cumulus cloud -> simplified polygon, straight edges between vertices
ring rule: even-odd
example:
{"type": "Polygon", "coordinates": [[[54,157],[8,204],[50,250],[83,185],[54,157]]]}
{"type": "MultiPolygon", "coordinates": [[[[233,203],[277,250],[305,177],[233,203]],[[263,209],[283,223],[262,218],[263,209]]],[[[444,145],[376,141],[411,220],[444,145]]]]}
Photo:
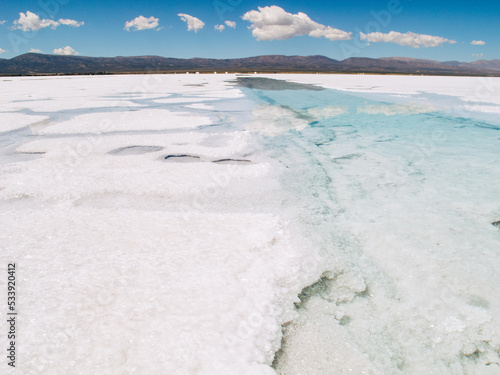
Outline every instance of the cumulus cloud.
{"type": "Polygon", "coordinates": [[[0,25],[4,24],[5,22],[6,24],[6,20],[0,20],[0,25]]]}
{"type": "Polygon", "coordinates": [[[53,53],[55,54],[62,55],[78,55],[78,51],[77,53],[72,47],[68,46],[66,46],[66,47],[54,49],[53,53]]]}
{"type": "Polygon", "coordinates": [[[32,53],[42,53],[44,52],[39,49],[36,49],[32,48],[27,52],[32,53]]]}
{"type": "Polygon", "coordinates": [[[126,21],[124,29],[128,31],[130,31],[130,29],[141,30],[153,29],[159,26],[159,18],[156,18],[152,16],[148,18],[145,17],[141,15],[130,21],[126,21]]]}
{"type": "Polygon", "coordinates": [[[182,21],[186,22],[188,27],[188,31],[195,31],[196,34],[196,32],[204,27],[205,23],[203,22],[199,19],[190,15],[182,13],[177,14],[181,19],[182,21]]]}
{"type": "Polygon", "coordinates": [[[40,30],[40,29],[49,27],[53,29],[57,28],[61,24],[58,22],[53,20],[41,19],[37,14],[27,11],[25,15],[23,12],[19,13],[19,19],[14,21],[14,28],[23,30],[24,31],[40,30]]]}
{"type": "Polygon", "coordinates": [[[82,26],[85,23],[69,19],[59,19],[59,21],[52,20],[46,19],[41,19],[37,14],[27,11],[25,15],[23,12],[19,13],[19,19],[14,21],[14,28],[19,29],[25,31],[36,31],[41,29],[51,27],[49,28],[55,29],[62,24],[67,26],[78,27],[82,26]]]}
{"type": "Polygon", "coordinates": [[[224,24],[226,25],[215,25],[215,30],[217,30],[221,32],[224,30],[225,30],[226,26],[230,27],[231,28],[236,28],[236,22],[232,21],[225,21],[224,24]]]}
{"type": "Polygon", "coordinates": [[[402,33],[392,31],[386,34],[379,32],[375,32],[367,34],[360,32],[360,39],[375,43],[380,42],[388,42],[415,48],[426,47],[438,47],[445,43],[455,44],[456,41],[447,39],[442,37],[422,34],[417,34],[412,32],[402,33]]]}
{"type": "Polygon", "coordinates": [[[483,41],[479,40],[475,40],[471,42],[471,45],[484,45],[487,44],[483,41]]]}
{"type": "Polygon", "coordinates": [[[473,57],[483,57],[484,55],[484,53],[479,53],[475,54],[472,54],[473,57]]]}
{"type": "Polygon", "coordinates": [[[64,25],[75,27],[79,27],[83,25],[84,25],[84,23],[83,21],[79,22],[74,20],[68,19],[59,19],[59,23],[63,24],[64,25]]]}
{"type": "Polygon", "coordinates": [[[0,48],[0,54],[2,54],[6,52],[8,52],[0,48]]]}
{"type": "Polygon", "coordinates": [[[332,41],[339,40],[347,40],[351,39],[351,33],[320,24],[312,20],[304,13],[300,12],[296,14],[292,14],[277,6],[267,6],[265,7],[258,7],[258,11],[254,10],[245,13],[241,18],[251,23],[252,35],[260,41],[280,40],[289,39],[297,36],[306,35],[317,38],[324,37],[332,41]]]}

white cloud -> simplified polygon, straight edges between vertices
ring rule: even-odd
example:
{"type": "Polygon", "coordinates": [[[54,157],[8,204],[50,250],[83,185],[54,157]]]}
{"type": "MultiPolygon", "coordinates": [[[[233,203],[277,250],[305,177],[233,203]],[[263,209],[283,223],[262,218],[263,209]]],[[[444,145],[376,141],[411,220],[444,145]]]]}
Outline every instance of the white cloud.
{"type": "Polygon", "coordinates": [[[445,43],[455,44],[456,41],[447,39],[442,37],[422,34],[417,34],[412,32],[402,33],[392,31],[386,34],[379,32],[375,32],[368,34],[360,33],[360,39],[375,43],[380,42],[388,42],[415,48],[426,47],[437,47],[445,43]]]}
{"type": "Polygon", "coordinates": [[[204,27],[205,23],[203,22],[199,19],[190,15],[182,13],[177,14],[181,19],[182,21],[186,22],[188,27],[188,31],[192,31],[191,30],[196,32],[204,27]]]}
{"type": "Polygon", "coordinates": [[[55,29],[62,24],[67,26],[78,27],[82,26],[85,23],[69,19],[60,19],[57,21],[46,19],[40,19],[39,15],[38,15],[27,10],[26,14],[22,13],[19,13],[19,19],[14,21],[14,28],[19,29],[25,31],[36,31],[41,29],[51,27],[49,28],[55,29]]]}
{"type": "Polygon", "coordinates": [[[475,40],[471,42],[471,45],[484,45],[487,44],[483,41],[479,40],[475,40]]]}
{"type": "Polygon", "coordinates": [[[484,55],[484,53],[478,53],[476,54],[472,54],[472,56],[477,57],[483,57],[484,55]]]}
{"type": "Polygon", "coordinates": [[[242,19],[251,22],[252,35],[260,41],[281,40],[292,38],[297,36],[306,35],[317,38],[324,37],[330,40],[347,40],[351,39],[351,33],[320,24],[312,20],[304,13],[292,14],[277,6],[268,6],[264,7],[258,7],[259,11],[253,10],[243,14],[242,19]]]}
{"type": "Polygon", "coordinates": [[[59,19],[59,23],[63,24],[64,25],[75,27],[79,27],[83,25],[84,25],[84,23],[83,21],[79,22],[74,20],[68,19],[59,19]]]}
{"type": "Polygon", "coordinates": [[[32,53],[42,53],[44,52],[39,49],[36,49],[32,48],[27,52],[32,53]]]}
{"type": "Polygon", "coordinates": [[[3,24],[6,23],[6,20],[1,20],[0,23],[1,26],[3,24]]]}
{"type": "Polygon", "coordinates": [[[159,18],[156,18],[152,16],[148,18],[145,17],[141,15],[132,20],[125,23],[125,30],[130,31],[130,29],[135,28],[136,31],[140,30],[144,30],[151,29],[158,27],[159,23],[159,18]]]}
{"type": "Polygon", "coordinates": [[[8,52],[0,48],[0,54],[2,54],[6,52],[8,52]]]}
{"type": "Polygon", "coordinates": [[[77,53],[72,47],[68,46],[67,46],[63,48],[54,49],[53,53],[55,54],[62,55],[78,55],[78,51],[77,53]]]}
{"type": "Polygon", "coordinates": [[[24,31],[38,30],[49,27],[53,29],[57,28],[61,24],[58,22],[53,20],[41,19],[37,14],[27,11],[26,14],[22,13],[19,13],[19,19],[13,22],[15,26],[14,28],[23,30],[24,31]]]}
{"type": "Polygon", "coordinates": [[[236,28],[236,22],[232,21],[225,21],[224,24],[226,25],[215,25],[215,30],[222,32],[226,27],[227,26],[231,28],[236,28]]]}

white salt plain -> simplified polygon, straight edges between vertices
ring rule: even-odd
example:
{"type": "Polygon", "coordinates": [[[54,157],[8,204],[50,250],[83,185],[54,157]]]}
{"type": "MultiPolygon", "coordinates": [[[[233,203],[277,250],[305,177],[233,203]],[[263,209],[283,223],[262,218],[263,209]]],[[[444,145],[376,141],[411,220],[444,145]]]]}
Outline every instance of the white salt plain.
{"type": "Polygon", "coordinates": [[[44,121],[49,118],[46,116],[38,116],[28,115],[21,113],[3,112],[5,113],[1,113],[2,124],[1,129],[2,127],[2,132],[5,132],[13,130],[20,129],[32,124],[36,124],[44,121]]]}
{"type": "MultiPolygon", "coordinates": [[[[342,91],[294,91],[272,92],[235,88],[232,75],[133,76],[18,78],[0,80],[0,140],[3,146],[0,158],[0,262],[18,264],[18,374],[500,374],[500,230],[490,223],[500,219],[500,135],[493,108],[499,105],[500,79],[427,77],[280,75],[267,77],[316,84],[342,91]]],[[[6,275],[0,278],[1,294],[6,295],[6,275]]],[[[0,331],[8,332],[5,320],[0,331]]]]}

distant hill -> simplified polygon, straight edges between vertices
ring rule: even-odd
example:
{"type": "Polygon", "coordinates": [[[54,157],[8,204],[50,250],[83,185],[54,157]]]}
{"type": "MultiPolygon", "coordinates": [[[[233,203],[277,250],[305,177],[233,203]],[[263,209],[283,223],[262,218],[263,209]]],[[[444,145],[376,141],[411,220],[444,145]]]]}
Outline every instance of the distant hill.
{"type": "Polygon", "coordinates": [[[488,61],[482,60],[470,63],[464,63],[456,61],[442,62],[430,60],[397,57],[373,59],[369,58],[351,58],[341,61],[328,58],[324,56],[294,56],[272,55],[235,59],[215,59],[195,58],[187,59],[167,58],[158,56],[114,57],[94,57],[50,55],[34,53],[29,53],[9,59],[0,59],[0,75],[7,75],[74,74],[101,74],[162,72],[226,72],[292,72],[355,73],[408,74],[450,75],[475,75],[500,76],[500,60],[494,60],[488,61]]]}
{"type": "MultiPolygon", "coordinates": [[[[488,61],[484,60],[479,60],[481,61],[476,61],[472,63],[468,64],[465,65],[469,66],[472,66],[487,70],[489,70],[500,71],[500,60],[492,60],[488,61]]],[[[460,66],[464,66],[464,63],[461,63],[460,66]]]]}

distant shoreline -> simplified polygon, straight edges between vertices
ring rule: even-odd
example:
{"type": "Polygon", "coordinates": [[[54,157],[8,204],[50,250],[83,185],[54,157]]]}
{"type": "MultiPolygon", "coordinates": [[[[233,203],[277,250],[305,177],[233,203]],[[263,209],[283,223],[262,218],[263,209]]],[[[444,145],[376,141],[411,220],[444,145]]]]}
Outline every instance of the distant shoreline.
{"type": "Polygon", "coordinates": [[[9,59],[0,59],[0,76],[37,76],[82,75],[139,74],[212,74],[216,73],[247,74],[257,73],[264,74],[364,74],[399,75],[456,76],[473,76],[500,77],[500,60],[483,60],[467,63],[455,61],[443,62],[428,60],[396,57],[382,58],[348,58],[341,61],[322,56],[297,56],[271,55],[232,59],[214,59],[198,58],[182,59],[157,56],[105,57],[94,57],[59,55],[50,55],[35,53],[29,53],[9,59]]]}
{"type": "Polygon", "coordinates": [[[27,77],[53,77],[76,76],[99,76],[122,75],[150,75],[159,74],[200,75],[212,75],[216,74],[223,75],[244,75],[267,74],[299,74],[322,75],[376,75],[399,76],[431,76],[454,77],[491,77],[500,78],[500,72],[497,74],[459,74],[427,73],[423,74],[417,73],[395,73],[373,72],[335,72],[327,71],[323,72],[299,71],[231,71],[227,72],[217,71],[206,71],[198,70],[185,71],[147,71],[125,72],[99,72],[77,73],[42,73],[20,74],[4,74],[0,73],[0,77],[4,78],[27,77]]]}

